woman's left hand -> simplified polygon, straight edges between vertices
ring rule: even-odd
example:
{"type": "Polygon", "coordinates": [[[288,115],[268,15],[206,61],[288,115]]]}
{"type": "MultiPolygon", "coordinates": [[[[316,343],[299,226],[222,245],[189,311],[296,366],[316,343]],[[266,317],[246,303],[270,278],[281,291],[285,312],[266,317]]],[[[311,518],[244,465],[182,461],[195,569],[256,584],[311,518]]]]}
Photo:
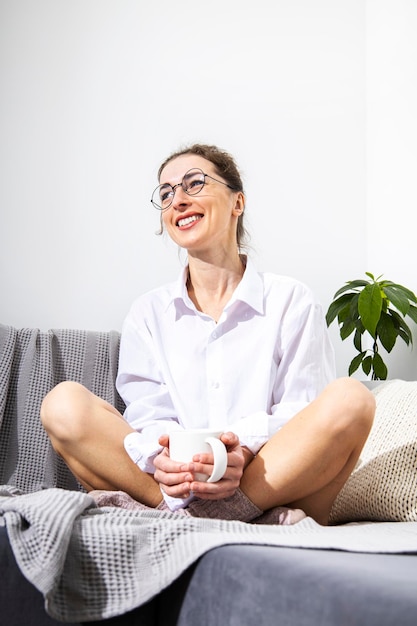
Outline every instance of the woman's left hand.
{"type": "MultiPolygon", "coordinates": [[[[222,433],[221,440],[225,445],[227,450],[227,469],[222,479],[214,483],[196,481],[192,481],[190,485],[191,491],[198,497],[204,499],[222,499],[233,495],[236,490],[239,486],[244,469],[250,459],[240,444],[238,437],[232,432],[222,433]]],[[[213,455],[209,453],[203,453],[193,457],[194,473],[202,473],[210,475],[213,468],[213,455]]],[[[251,452],[247,451],[252,458],[251,452]]]]}

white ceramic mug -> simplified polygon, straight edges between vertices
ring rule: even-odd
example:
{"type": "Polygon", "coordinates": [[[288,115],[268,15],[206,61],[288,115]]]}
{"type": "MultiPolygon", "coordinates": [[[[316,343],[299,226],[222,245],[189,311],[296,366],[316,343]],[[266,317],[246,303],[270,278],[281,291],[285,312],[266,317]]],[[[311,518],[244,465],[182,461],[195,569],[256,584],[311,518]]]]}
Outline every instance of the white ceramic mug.
{"type": "Polygon", "coordinates": [[[169,445],[170,457],[174,460],[187,463],[192,461],[194,455],[202,453],[212,453],[214,458],[214,467],[211,475],[196,473],[195,479],[202,482],[217,482],[224,476],[227,466],[227,450],[220,437],[224,432],[207,429],[188,429],[181,431],[172,431],[169,437],[170,441],[169,445]]]}

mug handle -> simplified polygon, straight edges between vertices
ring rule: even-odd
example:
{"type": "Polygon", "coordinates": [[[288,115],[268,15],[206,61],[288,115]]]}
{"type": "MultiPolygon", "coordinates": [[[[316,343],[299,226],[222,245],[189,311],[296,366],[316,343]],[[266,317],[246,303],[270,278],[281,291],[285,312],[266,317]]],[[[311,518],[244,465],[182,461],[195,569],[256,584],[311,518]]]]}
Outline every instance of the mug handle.
{"type": "Polygon", "coordinates": [[[212,450],[214,458],[214,465],[212,473],[206,481],[210,483],[219,481],[224,475],[226,471],[227,467],[227,451],[225,446],[221,440],[217,438],[213,437],[206,437],[205,442],[209,444],[212,450]]]}

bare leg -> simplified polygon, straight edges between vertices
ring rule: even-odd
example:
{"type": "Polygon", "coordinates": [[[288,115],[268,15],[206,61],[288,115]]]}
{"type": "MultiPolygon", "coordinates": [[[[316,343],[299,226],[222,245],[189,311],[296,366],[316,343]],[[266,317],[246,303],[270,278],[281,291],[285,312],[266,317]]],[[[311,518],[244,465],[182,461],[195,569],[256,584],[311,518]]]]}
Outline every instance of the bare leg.
{"type": "Polygon", "coordinates": [[[350,378],[342,378],[330,384],[319,397],[298,414],[269,440],[245,470],[241,483],[241,489],[253,503],[263,510],[283,505],[301,509],[321,524],[326,524],[334,500],[355,466],[370,430],[375,410],[374,396],[360,382],[350,378]]]}
{"type": "Polygon", "coordinates": [[[142,472],[126,453],[123,443],[125,436],[133,430],[119,412],[111,405],[93,394],[80,384],[72,382],[59,383],[45,398],[41,408],[41,420],[55,450],[66,462],[71,470],[83,486],[89,491],[96,489],[125,491],[137,500],[153,508],[161,502],[162,496],[158,485],[151,475],[142,472]]]}

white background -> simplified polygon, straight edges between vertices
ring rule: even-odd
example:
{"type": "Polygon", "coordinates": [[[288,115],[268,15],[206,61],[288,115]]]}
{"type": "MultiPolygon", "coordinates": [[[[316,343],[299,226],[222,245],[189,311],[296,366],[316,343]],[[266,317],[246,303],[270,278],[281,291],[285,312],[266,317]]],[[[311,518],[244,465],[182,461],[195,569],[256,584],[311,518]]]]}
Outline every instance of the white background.
{"type": "MultiPolygon", "coordinates": [[[[170,152],[193,141],[217,144],[233,153],[242,171],[247,195],[247,218],[252,237],[252,256],[259,269],[291,275],[311,285],[326,310],[335,291],[347,280],[363,277],[366,270],[417,290],[415,217],[417,206],[417,2],[413,0],[217,0],[201,3],[184,0],[0,0],[0,294],[0,322],[18,327],[118,329],[134,297],[177,276],[182,260],[174,246],[156,234],[160,218],[149,202],[159,164],[170,152]]],[[[417,347],[411,350],[404,345],[388,359],[390,377],[417,378],[417,347]]],[[[330,329],[340,375],[345,374],[354,351],[349,342],[341,343],[335,323],[330,329]]],[[[417,343],[416,326],[410,323],[417,343]]]]}

